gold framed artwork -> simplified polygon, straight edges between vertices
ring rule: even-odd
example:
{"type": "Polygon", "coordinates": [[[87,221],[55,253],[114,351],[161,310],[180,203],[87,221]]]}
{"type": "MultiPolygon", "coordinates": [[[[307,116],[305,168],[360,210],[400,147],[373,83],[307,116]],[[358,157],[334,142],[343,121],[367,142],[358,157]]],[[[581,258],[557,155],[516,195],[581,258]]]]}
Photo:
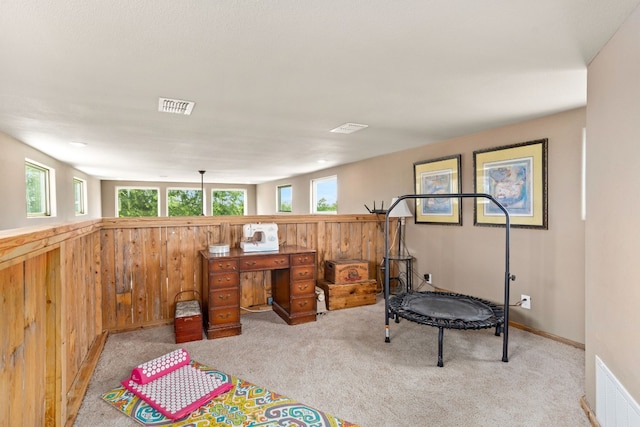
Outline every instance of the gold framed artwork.
{"type": "MultiPolygon", "coordinates": [[[[446,157],[414,163],[415,194],[435,194],[460,193],[461,185],[460,169],[461,155],[446,157]]],[[[459,198],[425,198],[416,200],[415,223],[425,223],[449,225],[462,225],[461,204],[459,198]]]]}
{"type": "MultiPolygon", "coordinates": [[[[474,151],[474,175],[475,193],[487,193],[503,205],[509,213],[511,226],[515,227],[547,229],[548,208],[547,203],[547,138],[483,150],[474,151]]],[[[499,226],[505,224],[505,215],[491,200],[478,198],[474,206],[474,225],[499,226]]]]}

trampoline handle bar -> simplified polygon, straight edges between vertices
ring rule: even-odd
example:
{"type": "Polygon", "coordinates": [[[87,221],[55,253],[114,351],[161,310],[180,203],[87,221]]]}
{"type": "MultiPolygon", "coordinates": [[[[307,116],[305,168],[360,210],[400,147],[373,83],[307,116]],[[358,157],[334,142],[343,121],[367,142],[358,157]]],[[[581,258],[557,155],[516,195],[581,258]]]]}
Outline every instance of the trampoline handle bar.
{"type": "Polygon", "coordinates": [[[491,195],[484,193],[448,193],[446,194],[411,194],[400,196],[393,202],[385,214],[385,232],[384,283],[385,313],[385,342],[390,342],[389,329],[389,316],[390,316],[389,303],[389,215],[395,206],[402,201],[406,199],[417,199],[446,198],[450,199],[455,198],[461,199],[466,198],[484,198],[490,201],[504,213],[505,219],[505,267],[504,300],[503,350],[502,361],[508,363],[508,337],[510,288],[509,290],[510,281],[515,281],[515,275],[510,274],[510,216],[508,210],[498,201],[491,195]]]}

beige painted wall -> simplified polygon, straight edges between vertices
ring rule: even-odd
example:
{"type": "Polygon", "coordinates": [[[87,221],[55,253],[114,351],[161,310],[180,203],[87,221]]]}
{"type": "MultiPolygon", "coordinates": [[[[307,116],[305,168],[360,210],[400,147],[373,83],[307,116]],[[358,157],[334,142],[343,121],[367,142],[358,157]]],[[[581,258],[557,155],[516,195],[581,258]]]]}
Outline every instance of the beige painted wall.
{"type": "Polygon", "coordinates": [[[587,151],[586,280],[586,390],[589,404],[595,411],[595,356],[598,355],[633,397],[640,403],[640,368],[638,362],[640,351],[640,283],[640,263],[638,259],[640,236],[640,191],[636,188],[640,181],[637,164],[640,160],[640,7],[631,16],[592,62],[588,71],[587,151]]]}
{"type": "MultiPolygon", "coordinates": [[[[117,216],[116,207],[116,187],[143,187],[158,188],[160,195],[159,199],[160,209],[160,216],[167,216],[167,206],[166,201],[167,189],[180,188],[201,189],[201,183],[152,182],[132,181],[102,181],[101,185],[102,191],[102,217],[113,217],[117,216]]],[[[246,190],[247,198],[247,215],[256,215],[256,192],[255,185],[229,184],[218,184],[204,183],[205,201],[205,215],[211,215],[211,193],[213,189],[242,189],[246,190]]]]}
{"type": "MultiPolygon", "coordinates": [[[[338,178],[339,193],[338,198],[339,213],[365,213],[364,203],[371,207],[375,199],[378,206],[383,199],[387,207],[393,196],[414,193],[413,163],[454,154],[462,154],[462,191],[473,192],[473,151],[543,138],[549,138],[549,230],[513,229],[511,271],[518,278],[511,286],[512,303],[518,302],[521,293],[532,297],[532,310],[513,308],[511,320],[584,344],[584,223],[581,219],[581,164],[582,134],[585,123],[586,110],[582,108],[543,118],[462,137],[447,141],[322,171],[293,179],[258,185],[258,206],[268,206],[271,210],[260,210],[261,214],[274,214],[276,186],[286,183],[293,184],[294,212],[308,213],[310,179],[335,174],[338,178]]],[[[436,286],[497,301],[503,300],[504,249],[502,229],[473,226],[473,203],[470,199],[463,202],[463,227],[406,223],[407,248],[417,259],[418,279],[424,273],[432,273],[436,286]]]]}
{"type": "Polygon", "coordinates": [[[101,217],[100,193],[100,181],[28,146],[1,132],[0,133],[0,200],[0,230],[27,227],[36,227],[99,218],[101,217]],[[26,213],[25,162],[26,157],[30,159],[45,165],[55,170],[56,201],[57,211],[55,217],[27,218],[26,213]],[[74,177],[80,178],[87,181],[87,193],[88,211],[86,215],[75,216],[73,184],[74,177]]]}

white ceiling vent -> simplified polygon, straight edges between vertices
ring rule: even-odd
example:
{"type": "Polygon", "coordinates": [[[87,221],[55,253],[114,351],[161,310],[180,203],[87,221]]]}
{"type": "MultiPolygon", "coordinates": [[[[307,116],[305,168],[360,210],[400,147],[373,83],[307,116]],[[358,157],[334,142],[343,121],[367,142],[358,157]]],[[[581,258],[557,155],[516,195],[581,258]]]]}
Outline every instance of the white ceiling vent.
{"type": "Polygon", "coordinates": [[[195,102],[173,99],[163,98],[159,98],[158,105],[158,111],[162,112],[171,113],[177,114],[190,115],[195,105],[195,102]]]}
{"type": "Polygon", "coordinates": [[[350,123],[346,123],[336,128],[331,130],[330,132],[337,133],[349,134],[364,129],[368,127],[369,126],[364,124],[350,123]]]}

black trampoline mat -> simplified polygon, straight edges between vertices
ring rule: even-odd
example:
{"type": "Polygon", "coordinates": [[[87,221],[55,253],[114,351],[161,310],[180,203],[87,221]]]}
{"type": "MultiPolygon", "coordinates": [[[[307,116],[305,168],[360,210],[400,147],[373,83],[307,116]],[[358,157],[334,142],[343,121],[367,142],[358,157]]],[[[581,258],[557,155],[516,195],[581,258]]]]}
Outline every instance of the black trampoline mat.
{"type": "Polygon", "coordinates": [[[494,315],[493,310],[487,305],[480,301],[469,298],[462,295],[455,295],[427,293],[414,293],[405,295],[402,302],[402,309],[426,316],[448,320],[461,320],[466,322],[479,321],[484,321],[494,315]]]}

